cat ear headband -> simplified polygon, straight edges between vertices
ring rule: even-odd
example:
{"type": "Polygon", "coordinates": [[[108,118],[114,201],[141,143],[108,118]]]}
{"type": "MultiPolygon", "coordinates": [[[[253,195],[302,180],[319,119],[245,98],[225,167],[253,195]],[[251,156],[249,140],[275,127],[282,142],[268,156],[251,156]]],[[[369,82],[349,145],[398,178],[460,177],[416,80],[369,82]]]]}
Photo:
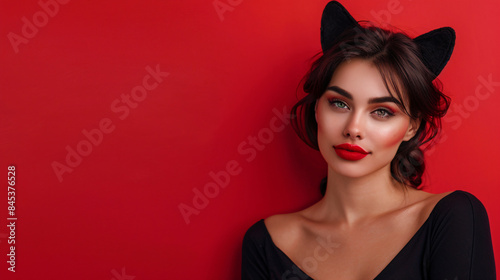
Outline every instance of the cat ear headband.
{"type": "MultiPolygon", "coordinates": [[[[454,30],[450,27],[443,27],[421,35],[413,39],[420,51],[423,63],[433,73],[438,76],[449,60],[453,51],[456,36],[454,30]]],[[[358,23],[341,4],[336,1],[331,1],[326,6],[323,12],[321,23],[321,42],[323,54],[336,43],[336,39],[346,30],[351,28],[360,27],[358,23]]]]}

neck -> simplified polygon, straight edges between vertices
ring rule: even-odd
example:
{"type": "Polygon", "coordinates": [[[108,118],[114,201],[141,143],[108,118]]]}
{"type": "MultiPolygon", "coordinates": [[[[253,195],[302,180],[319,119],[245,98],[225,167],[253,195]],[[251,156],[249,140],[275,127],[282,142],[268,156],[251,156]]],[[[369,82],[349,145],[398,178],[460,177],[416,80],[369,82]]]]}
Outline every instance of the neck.
{"type": "Polygon", "coordinates": [[[366,218],[377,216],[392,210],[403,204],[404,200],[404,189],[403,185],[395,181],[391,176],[389,166],[378,171],[363,177],[357,178],[345,177],[335,172],[329,168],[328,173],[327,189],[325,195],[321,201],[321,207],[324,219],[332,221],[336,221],[348,225],[352,225],[366,218]]]}

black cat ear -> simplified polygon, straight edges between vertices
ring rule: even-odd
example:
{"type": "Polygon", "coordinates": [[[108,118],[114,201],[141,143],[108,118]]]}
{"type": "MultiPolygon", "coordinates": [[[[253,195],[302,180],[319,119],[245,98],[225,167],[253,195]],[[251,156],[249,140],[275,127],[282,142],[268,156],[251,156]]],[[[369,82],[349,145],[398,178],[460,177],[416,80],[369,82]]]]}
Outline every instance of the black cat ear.
{"type": "Polygon", "coordinates": [[[323,52],[324,52],[333,46],[336,40],[345,30],[355,27],[359,25],[357,22],[349,13],[339,2],[335,1],[330,1],[326,6],[323,12],[321,20],[321,43],[323,52]]]}
{"type": "Polygon", "coordinates": [[[449,60],[453,51],[456,37],[455,32],[451,27],[444,27],[442,28],[436,29],[421,35],[413,39],[419,48],[421,53],[423,62],[429,70],[437,76],[438,76],[449,60]]]}
{"type": "MultiPolygon", "coordinates": [[[[413,39],[420,51],[423,62],[431,72],[438,76],[449,60],[453,51],[456,37],[455,32],[451,27],[443,27],[421,35],[413,39]]],[[[340,3],[336,1],[331,1],[326,6],[323,12],[321,22],[321,46],[324,53],[335,44],[336,41],[345,30],[360,26],[358,23],[340,3]]]]}

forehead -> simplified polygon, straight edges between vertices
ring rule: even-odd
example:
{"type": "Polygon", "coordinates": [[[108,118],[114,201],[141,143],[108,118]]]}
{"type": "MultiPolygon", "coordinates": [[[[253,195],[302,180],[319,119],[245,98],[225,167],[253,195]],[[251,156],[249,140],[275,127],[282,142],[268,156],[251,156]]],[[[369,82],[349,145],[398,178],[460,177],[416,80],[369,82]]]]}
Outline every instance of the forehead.
{"type": "Polygon", "coordinates": [[[349,92],[353,97],[353,99],[367,99],[375,97],[379,97],[392,96],[401,101],[397,94],[395,94],[395,90],[391,87],[391,82],[389,81],[385,82],[383,77],[378,67],[372,61],[356,58],[344,62],[338,66],[333,75],[329,84],[329,86],[337,86],[349,92]]]}

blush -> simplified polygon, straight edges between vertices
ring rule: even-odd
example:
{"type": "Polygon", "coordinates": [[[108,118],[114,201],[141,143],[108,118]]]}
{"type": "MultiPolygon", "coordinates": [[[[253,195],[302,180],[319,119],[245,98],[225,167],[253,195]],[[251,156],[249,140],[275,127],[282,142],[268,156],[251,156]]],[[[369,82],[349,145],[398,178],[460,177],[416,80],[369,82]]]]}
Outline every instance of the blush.
{"type": "Polygon", "coordinates": [[[398,131],[394,131],[394,133],[390,136],[386,138],[386,147],[391,147],[398,144],[403,138],[405,135],[408,128],[408,126],[402,126],[398,131]]]}

